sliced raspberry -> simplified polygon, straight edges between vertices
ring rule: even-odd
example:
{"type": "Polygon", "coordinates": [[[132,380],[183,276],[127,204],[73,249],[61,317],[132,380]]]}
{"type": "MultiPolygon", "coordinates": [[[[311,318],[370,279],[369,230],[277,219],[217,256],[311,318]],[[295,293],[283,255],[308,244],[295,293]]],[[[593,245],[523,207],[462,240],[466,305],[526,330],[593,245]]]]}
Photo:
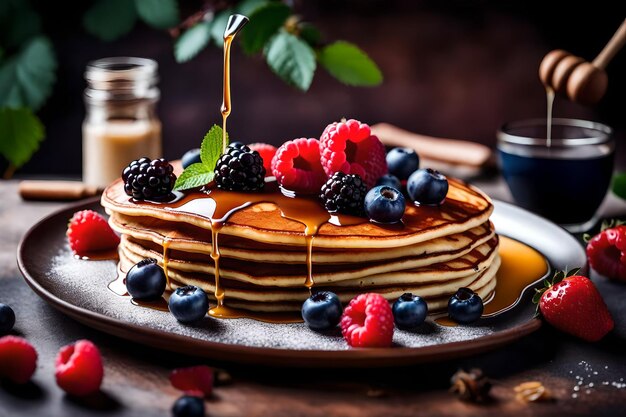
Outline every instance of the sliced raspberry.
{"type": "Polygon", "coordinates": [[[211,395],[213,389],[214,375],[213,369],[204,365],[184,368],[179,368],[172,371],[170,375],[170,381],[172,386],[188,394],[203,397],[207,397],[211,395]]]}
{"type": "Polygon", "coordinates": [[[30,380],[36,369],[38,354],[32,345],[27,341],[20,337],[10,335],[0,338],[0,379],[6,379],[17,384],[24,384],[30,380]]]}
{"type": "Polygon", "coordinates": [[[59,352],[56,359],[56,370],[55,374],[57,385],[69,394],[76,396],[83,396],[97,392],[100,388],[104,374],[103,366],[101,356],[97,347],[91,342],[87,340],[80,340],[73,344],[63,347],[59,352]]]}
{"type": "Polygon", "coordinates": [[[263,164],[266,171],[266,177],[272,175],[271,163],[274,156],[277,150],[275,146],[269,144],[263,143],[254,143],[247,146],[252,150],[258,152],[263,160],[263,164]]]}
{"type": "Polygon", "coordinates": [[[111,228],[104,217],[95,211],[89,210],[84,210],[75,213],[71,219],[66,233],[70,247],[77,255],[82,256],[91,253],[105,250],[114,249],[120,242],[119,238],[111,228]]]}
{"type": "Polygon", "coordinates": [[[590,266],[600,274],[609,278],[626,281],[626,226],[618,226],[603,231],[591,239],[588,243],[586,251],[590,266]]]}
{"type": "Polygon", "coordinates": [[[285,142],[277,151],[272,161],[272,171],[278,182],[284,188],[297,193],[318,193],[321,187],[325,182],[327,177],[320,162],[320,145],[318,140],[314,139],[301,138],[285,142]]]}
{"type": "Polygon", "coordinates": [[[356,174],[360,176],[369,188],[374,186],[378,178],[388,172],[385,154],[385,147],[376,136],[371,135],[370,126],[353,119],[346,121],[332,123],[326,127],[320,139],[321,163],[328,177],[336,172],[340,171],[346,174],[356,174]]]}
{"type": "Polygon", "coordinates": [[[379,294],[374,293],[360,294],[352,300],[344,311],[340,324],[344,338],[350,346],[357,347],[389,347],[392,343],[394,328],[394,320],[392,310],[386,299],[379,294]]]}

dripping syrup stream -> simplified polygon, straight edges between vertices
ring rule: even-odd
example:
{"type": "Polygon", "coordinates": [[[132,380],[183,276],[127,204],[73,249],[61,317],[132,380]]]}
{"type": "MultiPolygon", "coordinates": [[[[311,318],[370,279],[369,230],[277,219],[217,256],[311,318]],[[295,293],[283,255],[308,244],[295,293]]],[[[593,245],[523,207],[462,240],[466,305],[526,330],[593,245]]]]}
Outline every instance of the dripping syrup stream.
{"type": "Polygon", "coordinates": [[[171,244],[171,239],[167,238],[165,238],[162,243],[163,251],[163,269],[166,279],[166,288],[171,291],[171,285],[168,271],[169,259],[169,248],[171,244]]]}
{"type": "Polygon", "coordinates": [[[231,112],[230,74],[230,55],[231,45],[235,35],[229,36],[224,36],[224,57],[223,72],[224,70],[223,79],[223,102],[221,108],[222,120],[223,118],[222,127],[222,152],[226,152],[227,142],[227,128],[226,130],[227,119],[231,112]]]}
{"type": "Polygon", "coordinates": [[[552,120],[553,106],[555,97],[555,93],[553,89],[549,87],[546,87],[547,109],[547,117],[546,122],[547,128],[546,137],[547,141],[546,143],[548,148],[551,147],[552,131],[552,120]]]}
{"type": "Polygon", "coordinates": [[[219,223],[213,223],[211,227],[212,227],[212,245],[211,258],[213,259],[214,263],[215,290],[214,294],[217,301],[217,310],[223,307],[225,293],[223,289],[220,285],[220,271],[219,264],[220,256],[218,240],[219,232],[223,224],[219,223]]]}

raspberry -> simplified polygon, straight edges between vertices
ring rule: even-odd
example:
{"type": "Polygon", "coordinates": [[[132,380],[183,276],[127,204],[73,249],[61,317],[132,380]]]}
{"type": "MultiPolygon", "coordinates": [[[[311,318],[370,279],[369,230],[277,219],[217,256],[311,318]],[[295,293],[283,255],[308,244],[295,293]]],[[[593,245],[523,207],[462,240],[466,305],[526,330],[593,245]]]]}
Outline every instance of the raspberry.
{"type": "Polygon", "coordinates": [[[174,369],[170,375],[170,383],[176,388],[188,394],[203,397],[207,397],[211,395],[213,388],[214,374],[213,369],[207,366],[202,365],[191,367],[174,369]]]}
{"type": "Polygon", "coordinates": [[[123,170],[122,177],[125,184],[124,189],[126,194],[133,197],[136,200],[163,200],[169,197],[176,181],[176,176],[173,172],[173,167],[168,161],[163,158],[152,160],[146,157],[141,158],[133,161],[123,170]]]}
{"type": "Polygon", "coordinates": [[[374,186],[378,178],[388,172],[384,146],[377,137],[371,134],[369,126],[354,119],[346,121],[332,123],[326,127],[320,139],[321,163],[328,176],[340,171],[346,174],[358,174],[370,188],[374,186]]]}
{"type": "Polygon", "coordinates": [[[351,347],[389,347],[392,343],[394,328],[394,320],[392,310],[386,299],[379,294],[375,293],[368,293],[359,295],[353,299],[345,309],[340,324],[344,338],[351,347]]]}
{"type": "Polygon", "coordinates": [[[0,338],[0,378],[5,379],[17,384],[25,384],[30,380],[36,369],[37,359],[38,355],[33,346],[27,341],[20,337],[10,335],[0,338]]]}
{"type": "Polygon", "coordinates": [[[114,249],[120,242],[119,238],[111,228],[104,217],[95,211],[89,210],[84,210],[75,213],[70,220],[66,233],[70,247],[77,255],[82,256],[91,253],[105,250],[114,249]]]}
{"type": "Polygon", "coordinates": [[[247,146],[253,151],[257,151],[263,160],[263,165],[266,171],[266,176],[272,175],[272,171],[271,166],[272,160],[277,150],[275,146],[269,144],[261,143],[254,143],[247,146]]]}
{"type": "Polygon", "coordinates": [[[609,278],[626,281],[626,226],[619,226],[607,229],[592,238],[588,243],[586,251],[590,266],[600,274],[609,278]]]}
{"type": "Polygon", "coordinates": [[[100,353],[97,347],[91,342],[87,340],[80,340],[75,343],[61,348],[57,356],[55,365],[56,369],[55,375],[57,383],[64,391],[71,395],[78,396],[83,396],[97,392],[100,388],[104,374],[102,361],[100,353]]]}
{"type": "Polygon", "coordinates": [[[360,176],[356,175],[347,175],[341,172],[336,172],[322,187],[319,196],[328,212],[339,212],[347,214],[360,215],[364,215],[364,201],[367,191],[367,189],[360,176]]]}
{"type": "Polygon", "coordinates": [[[285,142],[277,151],[272,161],[272,171],[278,182],[284,188],[297,193],[317,193],[327,178],[320,161],[319,141],[315,139],[302,138],[285,142]]]}
{"type": "Polygon", "coordinates": [[[262,189],[264,185],[264,178],[266,173],[263,160],[257,151],[253,151],[249,147],[238,142],[230,144],[216,163],[215,172],[215,179],[216,183],[219,188],[231,191],[254,191],[262,189]]]}

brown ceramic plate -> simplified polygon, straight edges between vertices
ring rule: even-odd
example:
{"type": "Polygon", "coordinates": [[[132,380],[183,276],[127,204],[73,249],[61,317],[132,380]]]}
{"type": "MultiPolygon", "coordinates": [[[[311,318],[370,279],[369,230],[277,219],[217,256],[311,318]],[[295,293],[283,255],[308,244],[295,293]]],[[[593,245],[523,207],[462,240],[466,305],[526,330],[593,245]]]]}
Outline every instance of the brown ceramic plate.
{"type": "MultiPolygon", "coordinates": [[[[302,324],[269,324],[247,319],[218,320],[207,317],[199,324],[192,326],[181,325],[167,312],[132,305],[128,297],[121,297],[108,290],[107,284],[116,277],[116,263],[111,260],[89,261],[76,259],[68,248],[65,235],[68,220],[75,211],[83,209],[101,210],[97,198],[67,207],[43,219],[31,228],[20,243],[17,256],[19,266],[27,282],[35,292],[54,307],[80,322],[107,333],[151,346],[185,354],[237,362],[274,366],[329,367],[372,367],[395,366],[467,356],[502,346],[537,330],[542,323],[533,317],[534,311],[527,293],[517,307],[496,317],[481,320],[476,326],[443,327],[429,321],[415,331],[395,331],[393,348],[377,349],[351,349],[345,344],[338,331],[326,334],[315,333],[302,324]]],[[[543,253],[554,268],[585,264],[585,257],[581,246],[564,230],[545,220],[507,203],[497,202],[493,220],[499,232],[533,246],[543,253]]]]}

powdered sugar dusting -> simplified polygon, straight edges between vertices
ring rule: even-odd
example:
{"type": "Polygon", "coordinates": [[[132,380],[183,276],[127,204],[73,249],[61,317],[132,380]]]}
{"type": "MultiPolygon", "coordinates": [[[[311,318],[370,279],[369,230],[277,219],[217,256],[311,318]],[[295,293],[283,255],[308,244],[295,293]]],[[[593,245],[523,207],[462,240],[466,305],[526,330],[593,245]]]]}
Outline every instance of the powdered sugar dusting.
{"type": "MultiPolygon", "coordinates": [[[[111,260],[99,261],[85,261],[74,258],[68,247],[61,249],[53,259],[46,276],[45,287],[57,297],[77,306],[127,323],[200,340],[252,347],[303,350],[320,350],[333,351],[349,349],[338,329],[328,334],[316,333],[301,323],[289,324],[276,324],[260,322],[250,319],[231,319],[223,320],[207,317],[199,324],[191,326],[179,324],[170,313],[132,305],[129,297],[122,297],[115,294],[106,287],[116,276],[116,262],[111,260]]],[[[415,331],[396,331],[393,340],[395,346],[410,347],[416,348],[470,340],[489,335],[497,331],[491,326],[468,326],[444,327],[429,321],[415,331]]]]}

